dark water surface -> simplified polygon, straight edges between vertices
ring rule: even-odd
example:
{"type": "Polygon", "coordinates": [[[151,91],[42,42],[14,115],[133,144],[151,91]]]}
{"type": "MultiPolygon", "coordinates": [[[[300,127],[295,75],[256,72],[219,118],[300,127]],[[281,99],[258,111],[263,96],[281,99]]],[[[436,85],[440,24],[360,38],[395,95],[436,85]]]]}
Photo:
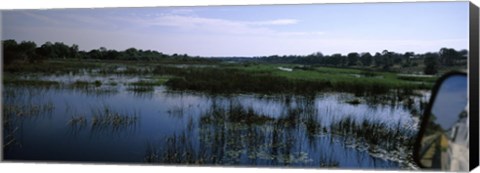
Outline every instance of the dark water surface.
{"type": "Polygon", "coordinates": [[[210,165],[277,166],[311,167],[374,168],[410,169],[409,147],[404,145],[414,136],[417,128],[417,120],[412,115],[412,110],[418,109],[420,100],[426,100],[425,96],[413,97],[413,106],[401,102],[371,103],[362,99],[359,104],[350,104],[346,102],[355,98],[352,94],[338,93],[325,93],[314,96],[242,94],[230,95],[212,95],[187,92],[173,92],[161,87],[155,87],[153,91],[135,92],[122,85],[114,86],[103,86],[91,89],[46,88],[4,85],[3,94],[3,113],[6,124],[3,129],[4,141],[4,160],[64,161],[181,164],[185,163],[210,165]],[[369,139],[368,136],[375,136],[380,132],[393,135],[391,139],[369,139]],[[363,129],[380,129],[372,131],[354,130],[354,124],[363,129]]]}

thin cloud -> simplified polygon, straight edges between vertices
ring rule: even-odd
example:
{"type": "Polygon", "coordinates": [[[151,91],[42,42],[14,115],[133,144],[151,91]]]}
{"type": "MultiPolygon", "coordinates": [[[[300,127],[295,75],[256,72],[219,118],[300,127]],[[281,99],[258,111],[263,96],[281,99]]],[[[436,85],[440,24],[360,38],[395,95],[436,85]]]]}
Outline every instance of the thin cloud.
{"type": "Polygon", "coordinates": [[[60,24],[61,22],[59,21],[46,16],[30,12],[26,11],[19,11],[19,14],[24,15],[39,21],[49,24],[60,24]]]}
{"type": "Polygon", "coordinates": [[[247,22],[247,24],[252,25],[288,25],[297,24],[298,22],[298,20],[292,19],[277,19],[275,20],[264,21],[252,22],[247,22]]]}
{"type": "Polygon", "coordinates": [[[280,31],[272,27],[298,24],[300,22],[295,19],[284,18],[268,20],[248,21],[241,21],[216,18],[201,17],[196,15],[194,10],[188,9],[175,9],[167,12],[144,17],[136,15],[121,16],[107,15],[101,17],[88,14],[80,15],[67,14],[57,15],[47,15],[40,12],[24,12],[25,16],[29,17],[51,26],[52,27],[79,28],[104,29],[127,30],[138,31],[138,29],[153,27],[171,27],[185,32],[219,34],[229,34],[251,36],[318,36],[326,33],[319,31],[314,32],[296,31],[280,31]]]}
{"type": "Polygon", "coordinates": [[[278,19],[262,21],[239,21],[223,19],[181,15],[164,14],[155,18],[147,19],[137,18],[125,19],[137,25],[148,26],[152,26],[173,27],[184,31],[197,32],[203,32],[219,34],[240,34],[254,36],[266,36],[270,35],[283,36],[306,36],[310,35],[313,36],[326,34],[320,31],[314,32],[295,31],[289,32],[276,30],[271,28],[272,26],[287,25],[293,25],[298,23],[298,20],[292,19],[278,19]]]}
{"type": "Polygon", "coordinates": [[[171,14],[184,15],[196,15],[195,10],[187,8],[177,8],[173,9],[169,11],[171,14]]]}

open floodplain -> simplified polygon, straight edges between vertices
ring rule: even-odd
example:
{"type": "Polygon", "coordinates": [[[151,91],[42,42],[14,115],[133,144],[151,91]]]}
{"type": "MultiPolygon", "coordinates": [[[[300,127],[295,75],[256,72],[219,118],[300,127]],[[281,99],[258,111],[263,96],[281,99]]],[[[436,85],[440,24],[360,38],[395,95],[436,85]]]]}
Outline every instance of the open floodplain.
{"type": "Polygon", "coordinates": [[[11,160],[74,162],[219,165],[276,167],[281,166],[319,168],[317,167],[404,169],[413,169],[412,151],[420,115],[429,99],[429,90],[436,80],[436,76],[420,76],[355,69],[307,66],[288,64],[234,63],[222,62],[200,63],[158,63],[146,62],[50,60],[40,64],[12,65],[4,68],[2,97],[3,105],[3,139],[4,159],[11,160]]]}

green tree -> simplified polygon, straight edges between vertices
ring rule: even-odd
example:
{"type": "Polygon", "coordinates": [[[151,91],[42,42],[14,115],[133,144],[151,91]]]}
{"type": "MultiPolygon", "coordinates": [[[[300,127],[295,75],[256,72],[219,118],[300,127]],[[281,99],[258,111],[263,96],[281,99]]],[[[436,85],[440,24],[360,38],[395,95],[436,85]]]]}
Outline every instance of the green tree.
{"type": "Polygon", "coordinates": [[[79,49],[78,45],[74,44],[69,48],[69,53],[70,53],[69,57],[72,58],[78,58],[79,54],[79,49]]]}
{"type": "Polygon", "coordinates": [[[2,40],[3,50],[4,54],[3,55],[4,64],[7,65],[8,65],[19,59],[20,57],[18,53],[18,45],[16,41],[14,40],[4,40],[3,42],[2,40]]]}
{"type": "Polygon", "coordinates": [[[127,59],[131,60],[135,60],[139,58],[139,53],[137,49],[133,48],[128,48],[130,49],[126,49],[125,52],[125,53],[127,57],[127,59]]]}
{"type": "Polygon", "coordinates": [[[104,58],[107,59],[112,60],[119,59],[120,55],[120,53],[115,50],[108,50],[106,53],[104,58]]]}
{"type": "Polygon", "coordinates": [[[412,64],[411,60],[414,56],[415,55],[414,52],[405,52],[403,55],[404,62],[403,66],[411,66],[411,62],[412,64]]]}
{"type": "Polygon", "coordinates": [[[38,57],[36,53],[37,52],[36,49],[37,48],[36,43],[35,43],[31,41],[22,41],[18,46],[18,53],[20,53],[21,59],[22,59],[29,62],[37,62],[38,57]]]}
{"type": "Polygon", "coordinates": [[[348,66],[352,66],[357,65],[358,60],[359,58],[359,54],[355,52],[351,53],[350,52],[347,56],[348,62],[348,66]]]}
{"type": "Polygon", "coordinates": [[[377,52],[376,52],[373,58],[374,59],[374,63],[376,67],[381,67],[383,63],[383,57],[381,53],[377,52]]]}
{"type": "Polygon", "coordinates": [[[391,66],[392,67],[394,63],[394,52],[389,52],[388,50],[384,50],[383,52],[382,50],[382,63],[381,65],[384,70],[390,70],[391,66]]]}
{"type": "Polygon", "coordinates": [[[101,52],[97,49],[93,49],[87,53],[88,57],[92,59],[103,59],[103,56],[101,52]]]}
{"type": "Polygon", "coordinates": [[[337,53],[338,54],[334,54],[330,56],[332,64],[330,65],[339,66],[344,66],[345,63],[344,58],[342,55],[337,53]]]}
{"type": "Polygon", "coordinates": [[[58,56],[55,50],[55,46],[51,42],[47,42],[45,43],[41,46],[40,47],[38,51],[39,55],[43,56],[45,58],[58,58],[58,56]]]}
{"type": "Polygon", "coordinates": [[[70,51],[70,47],[62,42],[55,42],[53,46],[53,49],[55,53],[57,56],[57,58],[62,58],[64,59],[70,56],[71,55],[70,51]]]}
{"type": "Polygon", "coordinates": [[[424,62],[425,66],[424,73],[430,75],[436,74],[438,71],[438,60],[439,62],[438,54],[434,53],[426,53],[424,56],[424,62]]]}
{"type": "Polygon", "coordinates": [[[461,59],[459,58],[459,54],[455,49],[447,48],[441,48],[439,52],[440,63],[443,65],[447,66],[451,66],[455,65],[455,61],[458,59],[461,59]]]}
{"type": "Polygon", "coordinates": [[[371,65],[373,60],[373,56],[370,53],[366,52],[368,53],[362,53],[361,56],[360,60],[363,66],[369,66],[371,65]]]}

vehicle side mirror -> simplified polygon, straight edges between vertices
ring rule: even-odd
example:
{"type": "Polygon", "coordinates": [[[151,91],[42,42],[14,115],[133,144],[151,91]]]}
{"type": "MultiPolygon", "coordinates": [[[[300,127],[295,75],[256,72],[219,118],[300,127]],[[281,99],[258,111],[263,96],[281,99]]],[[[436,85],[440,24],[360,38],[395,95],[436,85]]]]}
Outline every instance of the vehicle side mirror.
{"type": "Polygon", "coordinates": [[[464,73],[451,73],[439,79],[433,90],[430,102],[424,112],[414,151],[414,156],[415,160],[420,167],[433,170],[450,171],[469,171],[469,124],[467,82],[467,75],[464,73]]]}

